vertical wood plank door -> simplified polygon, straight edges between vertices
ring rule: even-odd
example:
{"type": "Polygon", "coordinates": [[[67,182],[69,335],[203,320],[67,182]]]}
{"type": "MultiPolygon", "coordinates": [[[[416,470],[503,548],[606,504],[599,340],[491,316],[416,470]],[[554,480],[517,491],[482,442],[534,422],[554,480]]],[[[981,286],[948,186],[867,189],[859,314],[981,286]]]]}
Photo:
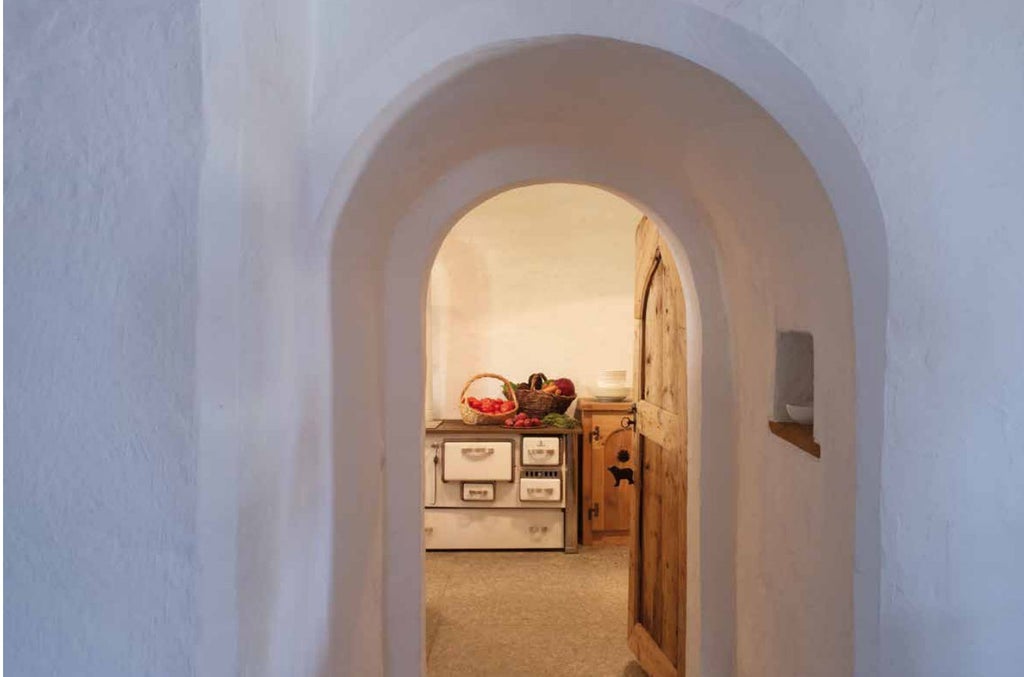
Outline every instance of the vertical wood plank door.
{"type": "Polygon", "coordinates": [[[629,646],[644,669],[654,677],[685,675],[687,438],[686,433],[686,344],[685,306],[681,282],[665,241],[659,236],[656,226],[645,218],[637,228],[635,307],[636,331],[634,376],[637,396],[634,435],[637,464],[630,561],[629,646]]]}

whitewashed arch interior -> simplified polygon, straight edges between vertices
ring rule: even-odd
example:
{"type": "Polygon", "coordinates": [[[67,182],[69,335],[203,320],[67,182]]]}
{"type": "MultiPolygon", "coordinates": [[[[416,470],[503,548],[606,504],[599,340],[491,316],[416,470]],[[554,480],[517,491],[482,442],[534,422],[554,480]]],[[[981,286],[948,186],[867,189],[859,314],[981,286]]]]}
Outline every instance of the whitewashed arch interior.
{"type": "MultiPolygon", "coordinates": [[[[333,197],[337,227],[331,249],[335,529],[329,666],[407,675],[420,665],[421,608],[419,448],[422,383],[422,315],[427,274],[441,239],[458,217],[480,201],[506,187],[544,181],[577,181],[603,187],[630,198],[676,239],[699,349],[690,356],[694,375],[693,473],[688,664],[695,674],[729,674],[754,658],[781,674],[791,669],[871,672],[877,607],[877,470],[881,428],[881,362],[885,300],[884,237],[874,195],[852,146],[833,116],[782,56],[768,52],[751,69],[753,76],[769,68],[787,97],[772,115],[727,80],[677,54],[617,40],[566,36],[495,46],[446,65],[401,96],[364,139],[362,161],[352,161],[339,178],[333,197]],[[774,330],[779,327],[812,329],[820,358],[817,388],[819,435],[827,456],[813,465],[766,433],[774,330]]],[[[748,54],[750,36],[726,28],[748,54]]]]}

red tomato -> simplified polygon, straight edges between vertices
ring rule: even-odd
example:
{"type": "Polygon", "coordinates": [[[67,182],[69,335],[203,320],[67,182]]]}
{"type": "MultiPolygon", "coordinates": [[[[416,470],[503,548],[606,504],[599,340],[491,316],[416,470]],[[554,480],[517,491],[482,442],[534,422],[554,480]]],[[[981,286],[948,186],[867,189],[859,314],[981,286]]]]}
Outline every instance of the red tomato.
{"type": "Polygon", "coordinates": [[[509,427],[513,426],[515,422],[513,418],[509,418],[504,421],[504,425],[509,427]]]}

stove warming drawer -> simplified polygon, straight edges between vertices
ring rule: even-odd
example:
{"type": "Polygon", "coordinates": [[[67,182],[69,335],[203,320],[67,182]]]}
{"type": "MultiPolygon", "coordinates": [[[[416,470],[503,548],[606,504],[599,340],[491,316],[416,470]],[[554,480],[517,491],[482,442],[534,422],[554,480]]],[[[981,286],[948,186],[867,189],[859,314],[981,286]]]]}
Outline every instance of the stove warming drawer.
{"type": "Polygon", "coordinates": [[[559,508],[527,510],[515,509],[495,509],[489,510],[450,508],[426,510],[424,522],[424,544],[427,550],[520,549],[562,549],[564,545],[564,513],[559,508]]]}

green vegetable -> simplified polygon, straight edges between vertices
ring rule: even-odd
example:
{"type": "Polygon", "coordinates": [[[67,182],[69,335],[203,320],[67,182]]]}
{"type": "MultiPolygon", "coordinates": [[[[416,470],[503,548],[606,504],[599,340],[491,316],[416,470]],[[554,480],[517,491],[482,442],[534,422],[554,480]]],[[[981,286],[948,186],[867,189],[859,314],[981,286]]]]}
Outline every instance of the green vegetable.
{"type": "MultiPolygon", "coordinates": [[[[512,381],[512,389],[529,389],[529,384],[524,382],[516,383],[512,381]]],[[[512,392],[507,385],[503,385],[503,392],[506,398],[506,399],[512,400],[512,392]]]]}
{"type": "Polygon", "coordinates": [[[545,426],[570,429],[578,427],[578,422],[573,418],[564,414],[555,413],[551,413],[542,418],[542,422],[545,426]]]}

